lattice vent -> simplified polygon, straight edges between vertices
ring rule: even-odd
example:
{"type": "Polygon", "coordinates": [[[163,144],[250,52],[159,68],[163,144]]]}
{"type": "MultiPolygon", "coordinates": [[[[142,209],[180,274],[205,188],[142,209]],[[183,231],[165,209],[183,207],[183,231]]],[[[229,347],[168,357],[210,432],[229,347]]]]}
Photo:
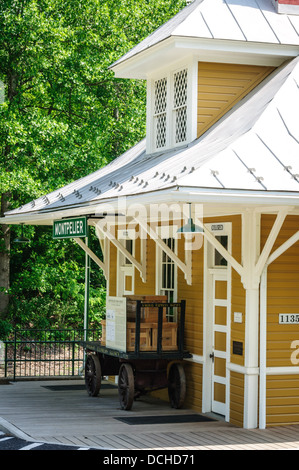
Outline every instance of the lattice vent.
{"type": "Polygon", "coordinates": [[[167,103],[167,80],[168,79],[165,78],[158,80],[155,83],[155,114],[159,114],[164,112],[166,111],[167,103]]]}
{"type": "Polygon", "coordinates": [[[187,70],[185,69],[174,74],[174,100],[173,107],[175,114],[175,135],[176,143],[183,142],[187,140],[187,89],[188,77],[187,70]]]}
{"type": "Polygon", "coordinates": [[[155,121],[155,138],[156,148],[161,148],[166,146],[166,121],[167,99],[167,79],[163,78],[155,82],[155,113],[154,117],[155,121]]]}

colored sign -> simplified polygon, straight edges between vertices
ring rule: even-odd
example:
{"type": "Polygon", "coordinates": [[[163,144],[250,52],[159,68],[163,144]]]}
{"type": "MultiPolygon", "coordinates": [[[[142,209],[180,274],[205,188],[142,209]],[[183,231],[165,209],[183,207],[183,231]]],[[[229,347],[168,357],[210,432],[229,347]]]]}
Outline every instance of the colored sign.
{"type": "Polygon", "coordinates": [[[54,221],[53,228],[53,238],[55,239],[76,238],[87,237],[87,221],[86,217],[79,217],[81,218],[65,219],[57,221],[54,221]]]}

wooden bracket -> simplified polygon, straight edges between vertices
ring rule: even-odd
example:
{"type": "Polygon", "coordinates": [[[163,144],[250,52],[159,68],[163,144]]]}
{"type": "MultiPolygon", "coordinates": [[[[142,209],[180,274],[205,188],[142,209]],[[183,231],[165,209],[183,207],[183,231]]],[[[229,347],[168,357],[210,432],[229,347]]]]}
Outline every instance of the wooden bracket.
{"type": "Polygon", "coordinates": [[[204,235],[205,237],[213,246],[227,261],[240,275],[241,276],[243,275],[244,269],[242,265],[236,261],[234,257],[227,251],[216,238],[214,234],[208,229],[206,225],[203,225],[204,231],[204,235]]]}
{"type": "MultiPolygon", "coordinates": [[[[226,250],[209,230],[206,225],[203,225],[204,229],[204,236],[238,273],[241,277],[242,282],[245,288],[257,287],[260,282],[261,274],[266,264],[274,259],[274,253],[270,255],[272,249],[275,242],[286,217],[291,208],[284,208],[278,209],[276,219],[261,253],[259,255],[259,234],[257,234],[257,220],[258,212],[254,210],[244,213],[242,223],[242,265],[226,250]]],[[[295,234],[290,241],[277,250],[277,257],[285,249],[299,238],[299,236],[295,234]]]]}
{"type": "Polygon", "coordinates": [[[108,230],[103,228],[100,224],[95,224],[97,234],[101,233],[125,256],[140,273],[142,281],[146,283],[146,261],[145,252],[146,248],[144,243],[141,244],[142,256],[142,263],[139,263],[125,247],[116,239],[115,235],[108,230]]]}
{"type": "Polygon", "coordinates": [[[184,274],[187,284],[192,285],[192,258],[190,251],[187,262],[185,263],[171,250],[153,229],[149,226],[147,222],[141,219],[135,218],[136,221],[140,226],[149,236],[169,257],[178,267],[184,274]]]}
{"type": "Polygon", "coordinates": [[[92,251],[83,241],[81,238],[74,238],[75,242],[87,253],[90,257],[103,271],[106,279],[107,279],[107,275],[106,266],[92,251]]]}

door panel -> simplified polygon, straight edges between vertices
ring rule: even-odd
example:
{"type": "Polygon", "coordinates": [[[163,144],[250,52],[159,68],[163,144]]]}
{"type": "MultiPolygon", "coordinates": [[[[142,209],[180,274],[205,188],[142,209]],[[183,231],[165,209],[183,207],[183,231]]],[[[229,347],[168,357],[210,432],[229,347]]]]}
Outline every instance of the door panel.
{"type": "MultiPolygon", "coordinates": [[[[225,419],[229,419],[229,373],[228,366],[230,355],[229,345],[230,341],[231,290],[231,267],[224,252],[219,253],[213,242],[207,240],[205,243],[205,264],[207,274],[205,278],[206,287],[205,292],[206,300],[205,305],[206,317],[206,331],[205,338],[206,344],[205,351],[207,355],[207,360],[205,364],[204,374],[205,384],[204,409],[223,415],[225,419]]],[[[207,227],[224,249],[231,253],[231,243],[232,223],[218,221],[211,223],[206,223],[207,227]]]]}
{"type": "Polygon", "coordinates": [[[217,326],[215,327],[214,338],[214,347],[216,351],[220,351],[225,352],[226,350],[226,333],[216,331],[217,326]]]}
{"type": "Polygon", "coordinates": [[[214,374],[220,377],[226,377],[226,360],[222,358],[216,357],[214,359],[214,374]]]}
{"type": "Polygon", "coordinates": [[[215,299],[227,299],[227,282],[222,280],[215,280],[215,299]]]}
{"type": "Polygon", "coordinates": [[[226,411],[226,398],[227,376],[226,372],[227,330],[228,293],[228,283],[227,279],[228,273],[228,269],[220,269],[218,273],[215,269],[212,274],[213,290],[213,354],[214,356],[212,369],[212,411],[220,414],[225,415],[226,411]]]}
{"type": "Polygon", "coordinates": [[[217,408],[213,410],[221,414],[224,414],[220,411],[224,408],[225,404],[226,393],[226,389],[224,384],[216,383],[214,385],[214,399],[216,403],[217,401],[217,408]]]}
{"type": "Polygon", "coordinates": [[[215,323],[219,325],[226,326],[227,322],[227,311],[226,307],[220,306],[215,306],[215,323]]]}

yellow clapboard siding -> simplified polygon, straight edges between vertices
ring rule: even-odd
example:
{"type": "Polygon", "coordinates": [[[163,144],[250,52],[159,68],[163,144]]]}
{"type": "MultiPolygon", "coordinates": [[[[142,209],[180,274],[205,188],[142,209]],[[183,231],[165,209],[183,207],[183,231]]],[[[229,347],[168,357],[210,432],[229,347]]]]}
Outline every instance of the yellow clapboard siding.
{"type": "MultiPolygon", "coordinates": [[[[279,313],[299,313],[299,242],[291,247],[268,267],[267,281],[268,285],[267,290],[267,367],[292,367],[291,354],[297,350],[291,347],[292,342],[299,339],[299,325],[295,324],[290,325],[284,324],[279,324],[279,313]]],[[[266,426],[295,424],[299,422],[299,375],[282,375],[280,376],[267,376],[266,426]]],[[[275,243],[272,252],[298,231],[299,217],[291,215],[286,218],[275,243]]],[[[276,217],[272,215],[263,215],[261,226],[261,247],[263,247],[266,241],[276,217]]]]}
{"type": "MultiPolygon", "coordinates": [[[[184,339],[184,347],[194,354],[201,355],[203,351],[203,260],[203,248],[192,253],[192,285],[187,285],[184,275],[178,268],[178,301],[186,299],[186,313],[184,339]]],[[[185,402],[185,406],[200,412],[202,405],[202,365],[190,362],[186,362],[185,367],[187,382],[187,393],[185,402]]],[[[184,260],[184,241],[183,239],[178,242],[178,255],[180,259],[184,260]]]]}
{"type": "Polygon", "coordinates": [[[242,427],[243,425],[243,415],[244,393],[244,377],[242,374],[231,372],[230,379],[230,423],[242,427]]]}
{"type": "MultiPolygon", "coordinates": [[[[245,349],[245,290],[239,274],[232,269],[232,273],[231,312],[231,341],[230,346],[231,358],[231,362],[240,365],[244,365],[245,349]],[[233,341],[242,342],[244,350],[243,352],[243,356],[233,354],[233,341]],[[234,323],[234,312],[238,312],[242,313],[242,323],[234,323]]],[[[232,244],[232,251],[234,258],[241,262],[241,241],[242,237],[241,228],[241,219],[238,215],[233,219],[232,244]]]]}
{"type": "Polygon", "coordinates": [[[254,66],[235,64],[226,64],[199,62],[198,67],[198,136],[201,135],[256,86],[274,69],[270,67],[254,66]]]}
{"type": "Polygon", "coordinates": [[[109,279],[109,295],[112,296],[116,296],[117,288],[117,250],[114,245],[110,242],[110,252],[109,279]]]}
{"type": "Polygon", "coordinates": [[[267,405],[266,414],[267,426],[295,424],[299,422],[299,396],[298,392],[299,384],[299,375],[285,375],[283,376],[267,376],[267,405]]]}
{"type": "MultiPolygon", "coordinates": [[[[291,346],[292,342],[299,339],[299,325],[295,324],[290,325],[284,324],[279,324],[279,313],[299,313],[299,243],[296,243],[283,254],[268,267],[267,284],[268,282],[267,293],[267,366],[272,367],[289,367],[293,365],[291,361],[291,356],[294,350],[291,346]]],[[[274,249],[282,244],[298,230],[299,222],[299,216],[287,216],[287,217],[276,240],[274,249]]],[[[263,248],[275,220],[274,215],[263,215],[261,227],[261,244],[263,248]]]]}
{"type": "Polygon", "coordinates": [[[188,362],[185,366],[186,377],[187,389],[186,394],[185,407],[197,410],[197,411],[201,411],[202,403],[202,365],[194,363],[188,362]]]}
{"type": "MultiPolygon", "coordinates": [[[[155,275],[156,277],[155,271],[156,269],[155,256],[152,254],[155,253],[155,242],[147,236],[146,245],[146,283],[143,282],[139,272],[136,268],[135,271],[135,282],[134,291],[135,295],[155,295],[155,275]]],[[[136,255],[136,259],[140,262],[140,241],[138,238],[136,241],[136,249],[135,247],[136,255]]]]}

